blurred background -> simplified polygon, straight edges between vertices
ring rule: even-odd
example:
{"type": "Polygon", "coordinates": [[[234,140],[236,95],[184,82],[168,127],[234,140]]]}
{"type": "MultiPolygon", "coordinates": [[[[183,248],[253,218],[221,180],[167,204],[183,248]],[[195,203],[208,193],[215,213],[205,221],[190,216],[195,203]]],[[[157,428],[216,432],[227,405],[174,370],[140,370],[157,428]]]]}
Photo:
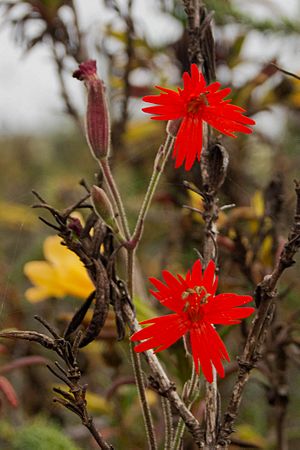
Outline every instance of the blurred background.
{"type": "MultiPolygon", "coordinates": [[[[39,329],[32,316],[38,313],[63,330],[71,313],[89,293],[90,287],[83,269],[77,261],[60,251],[59,239],[49,238],[54,232],[38,220],[39,211],[30,208],[34,201],[31,191],[36,190],[53,206],[62,210],[85,195],[80,179],[90,185],[95,182],[97,167],[89,152],[83,133],[85,102],[84,87],[71,75],[81,61],[92,58],[97,60],[98,70],[106,85],[112,121],[112,165],[133,227],[151,172],[155,154],[164,136],[164,124],[151,121],[141,111],[143,96],[153,92],[156,85],[174,88],[181,85],[181,74],[188,69],[186,18],[181,0],[33,0],[12,2],[0,0],[0,190],[0,258],[0,328],[39,329]],[[54,267],[60,268],[59,279],[54,267]]],[[[299,176],[300,158],[300,80],[279,71],[276,66],[300,76],[300,0],[260,0],[248,2],[235,0],[206,0],[207,9],[214,10],[214,35],[216,44],[217,78],[223,85],[232,87],[232,102],[244,107],[257,123],[253,135],[232,140],[226,138],[222,141],[230,156],[229,173],[220,194],[220,205],[235,204],[233,208],[221,212],[218,219],[219,234],[220,290],[250,294],[265,274],[269,273],[288,233],[293,218],[295,199],[293,180],[299,176]]],[[[278,312],[265,348],[263,360],[254,371],[246,390],[235,436],[253,448],[278,449],[278,423],[284,419],[289,449],[300,448],[299,413],[299,336],[297,332],[298,302],[300,285],[297,268],[293,268],[280,280],[278,312]],[[287,336],[285,342],[277,342],[276,338],[283,329],[287,336]],[[284,385],[286,389],[283,395],[279,388],[284,385]]],[[[4,449],[94,449],[93,442],[76,418],[52,403],[53,378],[44,366],[51,355],[32,344],[2,341],[0,348],[0,446],[4,449]]],[[[149,276],[160,276],[161,270],[166,268],[176,273],[184,272],[198,256],[195,249],[202,250],[202,217],[182,205],[202,209],[202,197],[182,185],[185,179],[201,189],[200,169],[196,165],[190,173],[174,169],[171,161],[156,194],[138,256],[139,268],[145,282],[140,291],[146,293],[136,299],[139,320],[157,314],[157,305],[147,294],[149,276]]],[[[81,353],[81,367],[90,392],[88,402],[92,413],[107,439],[118,449],[144,449],[144,430],[130,367],[127,343],[116,343],[114,321],[109,318],[98,340],[81,353]]],[[[241,351],[246,329],[221,330],[233,361],[228,367],[228,376],[219,385],[226,406],[236,371],[235,356],[241,351]]],[[[171,376],[181,387],[192,369],[179,343],[159,356],[171,376]]],[[[158,436],[163,444],[160,399],[149,389],[148,396],[154,411],[158,436]]],[[[203,412],[202,395],[194,405],[194,413],[201,419],[203,412]]],[[[187,436],[185,449],[193,449],[187,436]]]]}

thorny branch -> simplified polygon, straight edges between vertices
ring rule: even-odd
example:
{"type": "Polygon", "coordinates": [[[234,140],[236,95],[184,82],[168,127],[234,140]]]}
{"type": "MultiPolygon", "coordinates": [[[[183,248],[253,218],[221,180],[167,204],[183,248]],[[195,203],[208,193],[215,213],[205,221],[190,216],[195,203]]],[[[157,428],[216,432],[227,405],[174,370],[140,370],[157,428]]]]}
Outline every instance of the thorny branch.
{"type": "Polygon", "coordinates": [[[218,441],[219,445],[227,445],[229,441],[229,437],[233,430],[233,425],[237,417],[241,401],[244,388],[249,378],[251,370],[254,368],[260,356],[261,347],[265,341],[269,325],[271,323],[276,306],[275,301],[277,295],[276,286],[284,271],[295,263],[293,258],[300,247],[300,186],[299,182],[295,182],[295,188],[297,200],[295,217],[287,242],[284,247],[271,274],[265,276],[261,283],[260,282],[255,291],[255,299],[258,309],[255,317],[251,325],[242,357],[238,360],[239,368],[238,375],[227,410],[225,414],[221,430],[219,434],[218,441]]]}

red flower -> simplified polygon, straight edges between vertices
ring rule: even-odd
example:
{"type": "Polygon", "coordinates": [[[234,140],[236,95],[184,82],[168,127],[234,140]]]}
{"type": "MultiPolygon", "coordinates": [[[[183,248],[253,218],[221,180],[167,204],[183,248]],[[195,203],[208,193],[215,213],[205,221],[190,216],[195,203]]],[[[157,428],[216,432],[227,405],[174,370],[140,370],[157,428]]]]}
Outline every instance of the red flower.
{"type": "Polygon", "coordinates": [[[218,280],[215,274],[215,263],[211,260],[203,274],[200,260],[197,260],[193,266],[192,271],[188,271],[185,279],[178,274],[176,278],[167,271],[163,271],[163,275],[166,285],[154,278],[150,278],[151,283],[159,290],[150,292],[164,305],[175,313],[141,322],[141,324],[150,324],[149,326],[137,332],[131,337],[131,341],[144,341],[135,347],[135,352],[142,352],[153,348],[157,353],[169,347],[188,332],[196,371],[199,373],[200,364],[204,375],[210,383],[213,379],[212,364],[216,369],[219,375],[224,378],[224,369],[221,362],[224,358],[229,361],[229,357],[223,342],[212,324],[230,325],[240,323],[240,319],[246,318],[253,313],[254,308],[250,307],[238,308],[254,300],[250,296],[246,296],[230,293],[215,295],[218,280]]]}
{"type": "Polygon", "coordinates": [[[180,167],[185,160],[185,169],[190,170],[196,158],[200,159],[202,148],[202,122],[205,121],[210,125],[222,133],[231,137],[236,137],[234,133],[239,132],[251,134],[253,130],[246,125],[254,125],[255,121],[243,115],[244,109],[236,105],[230,104],[231,99],[223,100],[231,92],[230,88],[220,89],[221,85],[218,81],[207,86],[203,76],[194,63],[191,68],[191,76],[186,71],[183,75],[184,89],[178,88],[178,92],[158,86],[156,87],[164,92],[159,95],[152,95],[142,98],[146,102],[153,103],[158,106],[143,108],[143,111],[151,114],[156,114],[150,119],[159,120],[170,120],[183,119],[178,132],[174,148],[175,168],[180,167]]]}

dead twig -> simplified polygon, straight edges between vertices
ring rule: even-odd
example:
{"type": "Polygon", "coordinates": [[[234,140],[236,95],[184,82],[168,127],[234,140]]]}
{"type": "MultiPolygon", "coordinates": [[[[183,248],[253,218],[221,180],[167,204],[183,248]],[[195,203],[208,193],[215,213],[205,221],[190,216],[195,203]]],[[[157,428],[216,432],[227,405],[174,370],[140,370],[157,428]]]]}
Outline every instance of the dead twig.
{"type": "Polygon", "coordinates": [[[239,368],[237,379],[234,386],[229,404],[225,414],[221,430],[219,434],[218,441],[219,445],[227,445],[229,442],[229,438],[233,430],[233,425],[237,417],[244,389],[249,377],[251,371],[260,357],[260,349],[265,340],[268,330],[269,324],[271,323],[276,305],[275,300],[277,296],[276,286],[284,271],[295,263],[293,258],[300,247],[300,184],[296,180],[295,187],[297,200],[295,217],[287,242],[284,247],[271,274],[265,276],[261,283],[260,282],[255,291],[255,299],[258,309],[250,329],[242,357],[238,360],[239,368]]]}

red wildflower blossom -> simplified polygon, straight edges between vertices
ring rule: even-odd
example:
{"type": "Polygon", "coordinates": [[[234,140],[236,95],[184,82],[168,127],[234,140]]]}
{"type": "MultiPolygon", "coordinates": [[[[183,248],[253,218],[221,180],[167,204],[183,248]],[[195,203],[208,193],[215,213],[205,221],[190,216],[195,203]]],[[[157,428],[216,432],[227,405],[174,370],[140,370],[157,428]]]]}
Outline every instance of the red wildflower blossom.
{"type": "Polygon", "coordinates": [[[163,276],[166,284],[154,278],[149,279],[159,291],[150,291],[163,305],[172,310],[174,314],[153,318],[140,323],[151,325],[137,332],[131,337],[131,341],[144,341],[135,347],[135,352],[142,352],[154,348],[156,353],[164,350],[173,344],[188,332],[196,371],[199,373],[200,365],[204,375],[210,383],[213,379],[212,364],[216,369],[219,375],[224,378],[224,369],[221,361],[225,359],[229,361],[229,357],[224,344],[213,325],[217,324],[230,325],[240,323],[240,319],[246,318],[253,313],[254,307],[239,307],[253,301],[252,297],[230,293],[215,295],[218,280],[215,274],[215,264],[211,260],[203,274],[201,263],[198,259],[193,266],[192,271],[188,271],[185,279],[179,275],[175,277],[167,271],[163,271],[163,276]]]}
{"type": "Polygon", "coordinates": [[[251,134],[253,130],[246,125],[254,125],[255,121],[243,115],[244,109],[238,106],[231,104],[231,99],[223,100],[231,92],[230,88],[220,89],[221,85],[218,81],[207,86],[203,76],[194,63],[191,67],[191,76],[186,71],[183,75],[184,89],[178,88],[178,92],[158,86],[156,87],[163,92],[159,95],[152,95],[144,97],[143,101],[157,105],[143,108],[143,111],[152,114],[156,114],[150,119],[159,120],[170,120],[183,119],[178,132],[174,148],[175,167],[178,168],[185,162],[185,169],[190,170],[196,158],[200,159],[202,148],[202,123],[204,121],[222,133],[231,137],[236,137],[234,133],[239,132],[251,134]]]}

